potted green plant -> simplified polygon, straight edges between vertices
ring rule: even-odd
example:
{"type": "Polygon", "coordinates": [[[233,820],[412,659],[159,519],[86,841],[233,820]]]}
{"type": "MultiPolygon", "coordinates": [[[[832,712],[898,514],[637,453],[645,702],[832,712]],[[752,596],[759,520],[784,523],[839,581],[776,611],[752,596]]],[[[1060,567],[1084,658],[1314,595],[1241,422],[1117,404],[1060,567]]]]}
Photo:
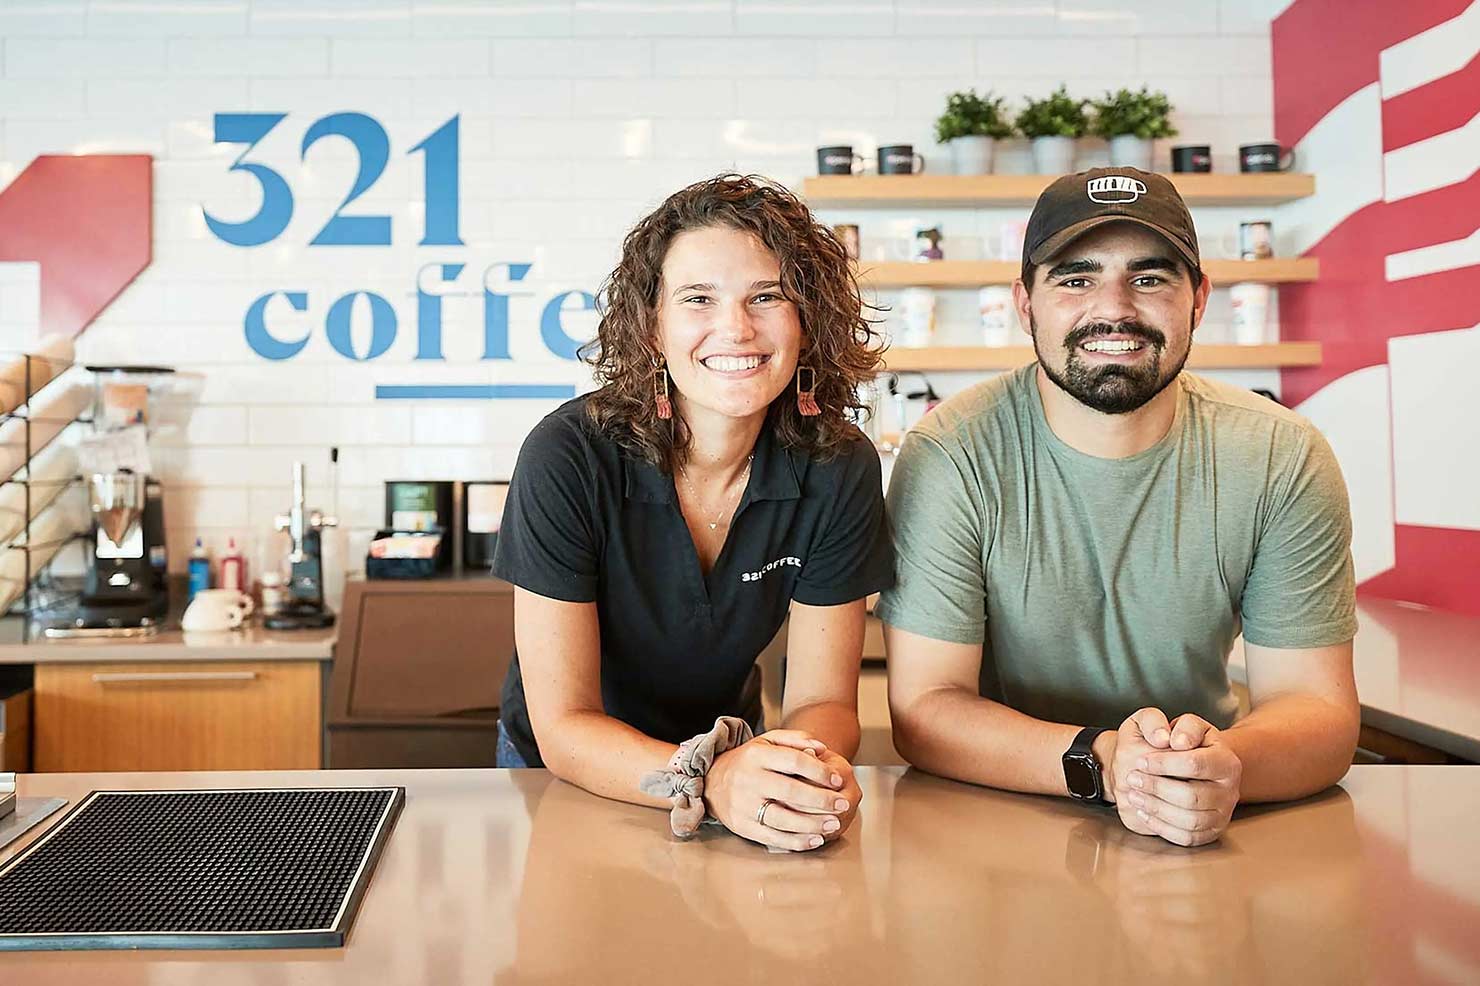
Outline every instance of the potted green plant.
{"type": "Polygon", "coordinates": [[[1049,96],[1040,100],[1029,100],[1015,120],[1017,129],[1032,140],[1033,157],[1037,171],[1043,174],[1064,174],[1072,170],[1075,150],[1075,140],[1086,133],[1088,122],[1085,110],[1086,101],[1071,98],[1062,84],[1049,96]]]}
{"type": "Polygon", "coordinates": [[[1108,139],[1111,165],[1130,166],[1150,171],[1152,163],[1152,140],[1175,136],[1178,131],[1171,125],[1170,118],[1173,108],[1164,92],[1151,92],[1144,85],[1138,92],[1123,88],[1113,93],[1107,91],[1102,99],[1092,101],[1093,119],[1090,132],[1108,139]]]}
{"type": "Polygon", "coordinates": [[[936,139],[950,149],[956,174],[990,174],[996,139],[1010,137],[1015,130],[1004,114],[1004,99],[989,92],[979,97],[973,88],[963,92],[955,92],[948,96],[945,109],[936,122],[936,139]]]}

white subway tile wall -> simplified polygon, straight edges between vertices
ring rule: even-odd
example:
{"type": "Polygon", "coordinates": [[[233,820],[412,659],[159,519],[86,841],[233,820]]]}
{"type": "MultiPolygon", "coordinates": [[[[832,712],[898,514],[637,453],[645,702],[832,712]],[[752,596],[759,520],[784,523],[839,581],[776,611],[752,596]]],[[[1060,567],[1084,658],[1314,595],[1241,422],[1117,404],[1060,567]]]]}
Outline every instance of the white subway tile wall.
{"type": "MultiPolygon", "coordinates": [[[[629,225],[671,190],[722,170],[763,173],[798,188],[822,143],[849,143],[868,158],[880,144],[913,143],[933,173],[951,170],[932,128],[947,92],[971,86],[1019,101],[1065,83],[1079,96],[1147,82],[1172,96],[1182,136],[1157,144],[1160,168],[1175,141],[1213,144],[1217,170],[1235,170],[1236,145],[1272,136],[1269,23],[1279,0],[707,0],[459,2],[448,0],[238,0],[168,4],[127,0],[0,0],[0,186],[40,154],[113,152],[155,155],[154,262],[84,333],[79,350],[88,361],[166,363],[182,372],[155,392],[153,456],[166,488],[172,566],[181,567],[196,535],[219,553],[234,535],[254,566],[277,563],[285,546],[271,519],[289,507],[291,463],[307,461],[310,505],[338,514],[343,527],[328,538],[330,581],[361,567],[367,540],[382,520],[385,479],[507,479],[523,437],[556,400],[377,400],[379,385],[588,384],[585,372],[552,353],[541,334],[542,314],[561,291],[598,289],[629,225]],[[425,202],[421,140],[458,114],[461,246],[420,246],[425,202]],[[397,333],[373,360],[348,359],[331,344],[325,322],[337,298],[375,291],[395,314],[397,333]],[[232,246],[213,235],[205,219],[244,222],[262,203],[259,182],[236,159],[280,171],[294,193],[293,216],[279,236],[257,247],[232,246]],[[304,146],[307,129],[322,116],[364,113],[383,126],[389,141],[383,173],[370,174],[350,140],[334,134],[304,146]],[[291,359],[266,360],[247,343],[243,318],[255,299],[273,290],[306,294],[303,312],[279,296],[266,309],[276,338],[308,341],[291,359]],[[390,215],[390,246],[313,246],[308,243],[343,206],[345,216],[390,215]],[[255,147],[213,141],[215,113],[287,113],[255,147]],[[417,286],[441,294],[441,359],[419,359],[417,286]],[[484,284],[506,301],[507,360],[481,358],[505,340],[485,327],[484,284]],[[441,264],[465,265],[447,284],[441,264]],[[520,280],[507,265],[531,265],[520,280]]],[[[866,256],[905,251],[916,227],[940,224],[948,258],[996,257],[1000,227],[1027,210],[824,209],[824,220],[860,224],[866,256]]],[[[0,329],[6,349],[35,334],[38,315],[36,265],[0,264],[0,329]]],[[[940,342],[975,342],[975,292],[942,290],[940,342]]],[[[1198,210],[1208,256],[1223,255],[1238,221],[1269,216],[1258,210],[1198,210]]],[[[363,356],[373,347],[369,300],[360,298],[341,346],[363,356]]],[[[570,298],[560,326],[573,339],[591,335],[596,321],[570,298]]],[[[998,171],[1031,171],[1026,141],[999,146],[998,171]]],[[[1206,331],[1226,333],[1227,298],[1216,293],[1206,331]]],[[[1084,140],[1078,164],[1105,163],[1104,142],[1084,140]]],[[[943,373],[931,381],[948,393],[981,376],[943,373]]],[[[1249,385],[1278,387],[1272,372],[1229,375],[1249,385]]]]}

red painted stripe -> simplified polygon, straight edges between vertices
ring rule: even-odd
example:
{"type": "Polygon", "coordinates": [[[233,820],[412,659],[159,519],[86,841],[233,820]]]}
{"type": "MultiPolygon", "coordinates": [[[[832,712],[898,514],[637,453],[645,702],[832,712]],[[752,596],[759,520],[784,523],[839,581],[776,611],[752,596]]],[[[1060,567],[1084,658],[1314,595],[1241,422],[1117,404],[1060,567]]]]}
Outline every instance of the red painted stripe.
{"type": "Polygon", "coordinates": [[[28,261],[40,263],[40,326],[42,335],[76,336],[150,263],[152,243],[152,157],[141,155],[44,155],[36,158],[0,195],[0,261],[28,261]]]}
{"type": "Polygon", "coordinates": [[[1402,3],[1374,2],[1353,3],[1349,0],[1297,0],[1271,23],[1276,139],[1289,146],[1301,140],[1319,120],[1356,91],[1379,80],[1379,52],[1460,14],[1472,0],[1408,0],[1402,3]]]}
{"type": "Polygon", "coordinates": [[[1385,101],[1382,105],[1383,151],[1389,151],[1457,129],[1467,124],[1480,108],[1480,54],[1476,54],[1463,69],[1385,101]]]}
{"type": "Polygon", "coordinates": [[[1397,563],[1394,569],[1366,581],[1358,587],[1359,594],[1420,603],[1437,608],[1480,617],[1480,531],[1462,529],[1398,525],[1395,529],[1397,563]]]}
{"type": "Polygon", "coordinates": [[[1394,203],[1375,203],[1358,210],[1305,254],[1321,260],[1321,275],[1315,283],[1281,286],[1279,305],[1282,340],[1314,340],[1324,344],[1321,366],[1280,371],[1282,399],[1293,407],[1336,379],[1360,368],[1387,363],[1387,340],[1392,337],[1471,326],[1480,320],[1475,299],[1480,296],[1480,267],[1473,266],[1392,282],[1386,281],[1385,255],[1467,237],[1473,230],[1475,216],[1480,214],[1480,175],[1465,182],[1394,203]]]}

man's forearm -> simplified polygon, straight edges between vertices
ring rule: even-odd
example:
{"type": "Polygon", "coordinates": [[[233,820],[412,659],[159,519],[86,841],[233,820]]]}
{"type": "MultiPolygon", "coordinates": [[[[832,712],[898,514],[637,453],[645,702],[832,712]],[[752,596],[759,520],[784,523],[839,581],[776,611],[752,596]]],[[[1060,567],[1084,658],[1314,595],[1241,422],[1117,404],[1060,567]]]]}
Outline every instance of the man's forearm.
{"type": "Polygon", "coordinates": [[[1237,754],[1242,764],[1240,802],[1286,801],[1305,797],[1332,786],[1344,776],[1355,752],[1360,726],[1360,716],[1349,709],[1317,696],[1293,695],[1278,696],[1260,704],[1249,715],[1221,733],[1224,741],[1237,754]]]}
{"type": "Polygon", "coordinates": [[[923,693],[907,707],[894,711],[894,740],[899,752],[918,768],[947,777],[1007,790],[1060,796],[1067,794],[1061,759],[1081,727],[1039,720],[961,688],[945,687],[923,693]]]}

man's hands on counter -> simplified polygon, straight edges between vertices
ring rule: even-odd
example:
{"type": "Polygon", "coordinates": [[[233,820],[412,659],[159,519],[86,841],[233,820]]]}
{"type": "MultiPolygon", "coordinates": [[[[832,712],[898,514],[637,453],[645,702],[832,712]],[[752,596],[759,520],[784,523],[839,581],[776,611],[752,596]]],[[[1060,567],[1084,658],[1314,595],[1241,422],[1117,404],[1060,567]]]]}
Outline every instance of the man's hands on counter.
{"type": "Polygon", "coordinates": [[[717,757],[706,778],[704,798],[710,813],[736,835],[776,848],[798,851],[816,849],[842,832],[856,810],[860,794],[850,765],[813,737],[795,730],[773,730],[717,757]],[[764,824],[755,820],[760,806],[769,798],[773,803],[764,811],[764,824]]]}
{"type": "Polygon", "coordinates": [[[1143,708],[1126,719],[1117,731],[1104,733],[1095,740],[1095,752],[1104,766],[1105,797],[1114,803],[1124,826],[1134,833],[1157,836],[1181,846],[1199,846],[1216,841],[1227,828],[1239,799],[1242,765],[1237,755],[1222,740],[1220,730],[1200,717],[1188,713],[1170,721],[1160,709],[1143,708]]]}

